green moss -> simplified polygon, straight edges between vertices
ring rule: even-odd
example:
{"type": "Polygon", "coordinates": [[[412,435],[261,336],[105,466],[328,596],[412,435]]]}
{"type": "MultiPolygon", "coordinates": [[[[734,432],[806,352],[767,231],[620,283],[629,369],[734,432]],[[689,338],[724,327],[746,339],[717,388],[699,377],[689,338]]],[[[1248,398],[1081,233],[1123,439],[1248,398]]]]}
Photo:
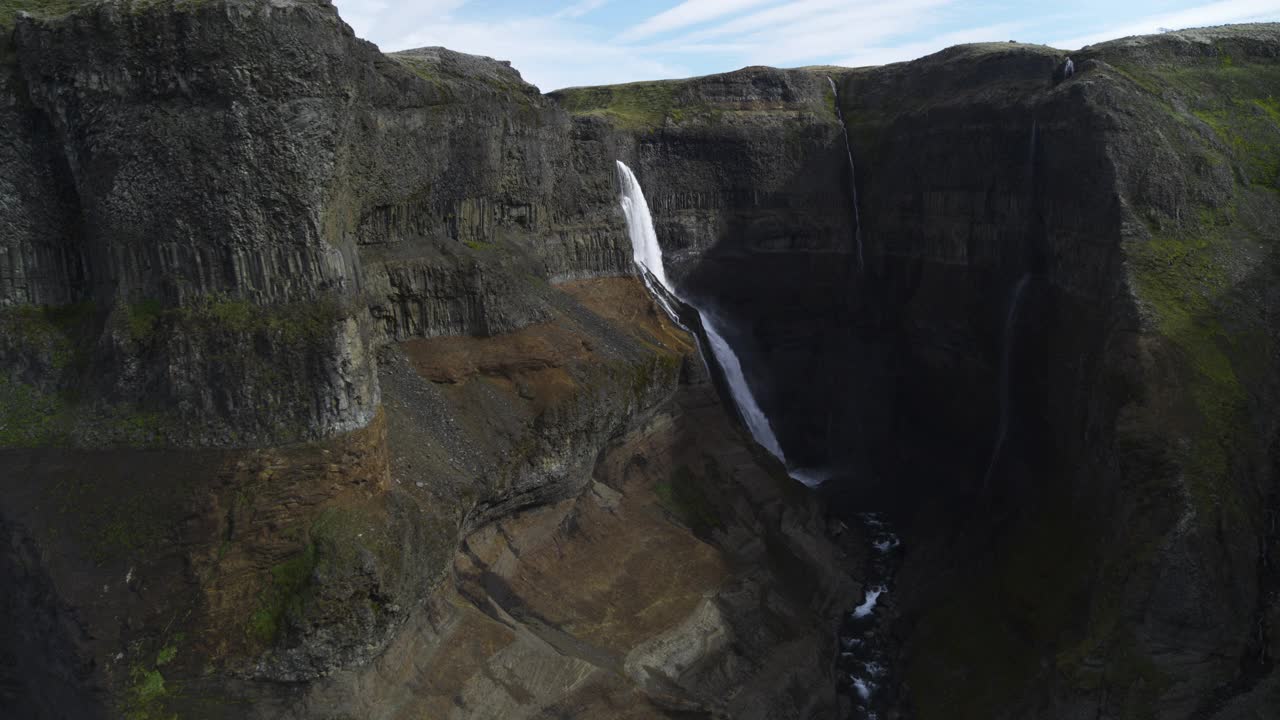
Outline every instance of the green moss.
{"type": "Polygon", "coordinates": [[[4,333],[0,345],[28,357],[40,359],[56,370],[77,369],[87,363],[88,356],[86,346],[95,315],[95,305],[86,302],[62,306],[42,306],[24,305],[0,309],[0,332],[4,333]]]}
{"type": "Polygon", "coordinates": [[[8,29],[14,27],[18,12],[27,12],[37,16],[46,17],[56,17],[68,14],[80,7],[88,4],[88,0],[0,0],[0,29],[8,29]]]}
{"type": "Polygon", "coordinates": [[[425,58],[409,55],[404,55],[394,54],[389,56],[416,74],[422,79],[433,83],[441,79],[435,68],[434,64],[429,62],[425,58]]]}
{"type": "Polygon", "coordinates": [[[162,667],[168,664],[174,660],[177,654],[177,649],[176,645],[167,645],[158,652],[155,663],[156,667],[162,667]]]}
{"type": "Polygon", "coordinates": [[[1228,146],[1243,167],[1250,183],[1274,189],[1280,189],[1280,127],[1265,99],[1240,100],[1228,108],[1195,110],[1195,115],[1213,128],[1224,144],[1228,146]]]}
{"type": "Polygon", "coordinates": [[[287,612],[301,616],[305,590],[316,567],[317,548],[315,543],[309,543],[302,552],[271,568],[271,585],[260,595],[259,606],[250,617],[246,630],[251,640],[263,645],[271,645],[277,640],[283,628],[287,612]]]}
{"type": "Polygon", "coordinates": [[[34,447],[55,444],[66,437],[66,406],[58,396],[44,391],[37,387],[0,376],[0,447],[34,447]]]}
{"type": "MultiPolygon", "coordinates": [[[[0,0],[0,29],[8,29],[14,27],[19,12],[26,12],[41,18],[55,18],[65,16],[90,5],[101,4],[101,0],[0,0]]],[[[178,9],[191,8],[209,4],[212,0],[126,0],[117,4],[129,13],[141,13],[159,7],[172,7],[178,9]]]]}
{"type": "Polygon", "coordinates": [[[656,81],[604,87],[576,88],[559,91],[555,94],[563,107],[573,115],[605,116],[621,127],[631,129],[651,129],[663,125],[667,119],[680,120],[690,108],[680,106],[678,95],[684,84],[680,81],[656,81]]]}
{"type": "Polygon", "coordinates": [[[224,336],[264,335],[274,337],[290,344],[325,342],[332,336],[335,324],[345,316],[341,303],[334,297],[325,297],[314,300],[268,305],[260,305],[244,299],[221,297],[212,297],[191,305],[166,308],[157,301],[149,300],[127,305],[125,316],[126,329],[134,340],[145,340],[158,335],[198,332],[224,336]]]}
{"type": "Polygon", "coordinates": [[[174,693],[174,689],[166,680],[160,668],[173,662],[177,655],[182,636],[179,634],[157,652],[155,663],[149,666],[142,663],[135,664],[129,669],[128,683],[121,709],[121,713],[125,720],[176,720],[177,715],[166,708],[174,693]]]}
{"type": "Polygon", "coordinates": [[[474,240],[469,240],[464,242],[465,246],[473,250],[480,251],[492,249],[495,245],[493,243],[474,240]]]}
{"type": "Polygon", "coordinates": [[[1247,436],[1247,394],[1234,358],[1264,351],[1264,347],[1241,347],[1241,339],[1265,337],[1265,328],[1251,328],[1247,313],[1237,311],[1229,297],[1230,285],[1224,263],[1232,251],[1231,231],[1234,209],[1217,212],[1206,210],[1186,228],[1162,231],[1152,226],[1150,240],[1133,251],[1135,288],[1147,310],[1155,315],[1157,331],[1177,359],[1176,371],[1182,384],[1181,412],[1150,420],[1190,439],[1190,443],[1178,451],[1174,460],[1181,467],[1194,504],[1206,520],[1224,511],[1231,521],[1241,521],[1248,512],[1230,480],[1232,458],[1238,455],[1238,439],[1247,436]],[[1223,325],[1230,317],[1234,327],[1223,325]]]}
{"type": "Polygon", "coordinates": [[[655,355],[647,361],[637,365],[624,365],[624,371],[630,374],[630,384],[631,400],[637,404],[643,404],[655,389],[670,388],[678,381],[681,362],[680,356],[662,352],[655,355]]]}
{"type": "Polygon", "coordinates": [[[291,532],[307,538],[301,550],[271,569],[269,583],[259,596],[258,606],[247,621],[246,633],[251,641],[262,648],[277,643],[288,627],[302,624],[309,613],[329,614],[351,612],[348,608],[326,608],[326,604],[347,602],[349,598],[329,598],[314,582],[316,578],[362,577],[366,571],[363,560],[370,555],[377,561],[378,583],[393,585],[400,566],[401,550],[396,538],[391,537],[386,517],[376,504],[352,508],[325,508],[308,527],[293,528],[291,532]]]}
{"type": "Polygon", "coordinates": [[[145,343],[150,340],[163,313],[163,306],[158,300],[145,300],[140,302],[129,304],[126,308],[125,323],[130,338],[136,343],[145,343]]]}

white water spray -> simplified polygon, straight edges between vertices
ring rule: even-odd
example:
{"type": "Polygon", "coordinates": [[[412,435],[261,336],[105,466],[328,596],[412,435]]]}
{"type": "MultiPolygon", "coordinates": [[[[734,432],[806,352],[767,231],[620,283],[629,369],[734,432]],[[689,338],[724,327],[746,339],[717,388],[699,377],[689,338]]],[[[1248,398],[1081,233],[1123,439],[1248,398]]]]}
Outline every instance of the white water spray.
{"type": "Polygon", "coordinates": [[[864,602],[854,610],[853,615],[854,619],[862,619],[871,616],[875,609],[880,596],[886,592],[885,588],[880,586],[867,589],[864,602]]]}
{"type": "Polygon", "coordinates": [[[618,160],[617,165],[622,193],[620,200],[633,250],[633,261],[640,271],[641,276],[651,295],[671,320],[682,327],[678,313],[669,301],[669,297],[678,299],[666,276],[661,250],[647,202],[637,178],[625,164],[618,160]]]}
{"type": "Polygon", "coordinates": [[[1013,292],[1004,330],[1000,373],[999,402],[1000,417],[997,438],[983,483],[984,488],[988,487],[995,468],[1001,456],[1008,432],[1011,401],[1010,381],[1012,348],[1014,343],[1016,326],[1021,302],[1026,289],[1031,279],[1031,273],[1025,273],[1019,280],[1013,292]]]}
{"type": "Polygon", "coordinates": [[[858,197],[856,168],[847,127],[840,104],[839,92],[836,84],[831,77],[826,76],[835,98],[835,112],[840,123],[845,144],[850,175],[851,197],[855,226],[855,236],[858,258],[858,268],[862,268],[864,264],[864,257],[861,233],[860,213],[858,197]]]}
{"type": "Polygon", "coordinates": [[[666,277],[661,250],[647,202],[637,178],[627,165],[618,160],[617,165],[622,191],[621,201],[633,250],[633,261],[648,272],[666,291],[671,292],[670,284],[666,277]]]}

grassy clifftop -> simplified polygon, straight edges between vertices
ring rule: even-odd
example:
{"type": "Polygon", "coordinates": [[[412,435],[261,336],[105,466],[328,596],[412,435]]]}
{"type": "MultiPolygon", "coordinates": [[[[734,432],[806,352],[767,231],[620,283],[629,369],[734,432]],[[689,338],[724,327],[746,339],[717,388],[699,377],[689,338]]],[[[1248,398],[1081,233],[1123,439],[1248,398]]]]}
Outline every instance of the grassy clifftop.
{"type": "Polygon", "coordinates": [[[825,116],[835,120],[834,96],[821,70],[782,70],[755,67],[724,74],[680,80],[668,80],[607,86],[572,88],[557,91],[550,94],[564,109],[576,116],[591,116],[604,118],[622,130],[643,130],[692,121],[703,123],[731,122],[742,117],[785,117],[803,114],[825,116]]]}

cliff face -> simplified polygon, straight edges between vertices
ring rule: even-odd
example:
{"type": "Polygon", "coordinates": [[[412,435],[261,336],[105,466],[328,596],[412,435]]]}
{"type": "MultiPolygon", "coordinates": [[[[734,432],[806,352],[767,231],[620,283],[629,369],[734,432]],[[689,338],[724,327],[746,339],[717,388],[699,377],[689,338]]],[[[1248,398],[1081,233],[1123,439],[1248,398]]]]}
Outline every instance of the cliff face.
{"type": "Polygon", "coordinates": [[[858,533],[834,547],[824,501],[850,513],[884,508],[900,522],[909,547],[883,628],[895,644],[893,695],[917,717],[1252,717],[1276,705],[1279,472],[1277,266],[1280,42],[1275,25],[1177,33],[1086,48],[1075,79],[1057,78],[1058,52],[1024,45],[967,46],[885,69],[749,69],[713,77],[541,94],[504,63],[431,48],[386,56],[353,35],[324,0],[86,3],[68,15],[19,16],[0,62],[0,476],[0,606],[13,621],[0,633],[0,703],[30,716],[337,717],[790,717],[839,712],[834,666],[836,617],[857,602],[858,533]],[[834,473],[823,501],[801,491],[723,412],[691,338],[656,309],[634,277],[613,173],[618,158],[638,173],[679,292],[719,316],[792,463],[834,473]]]}
{"type": "Polygon", "coordinates": [[[822,506],[749,448],[716,399],[691,338],[664,318],[634,278],[613,172],[621,135],[585,130],[504,63],[433,48],[387,56],[352,35],[327,2],[82,3],[67,15],[20,16],[5,43],[0,268],[0,466],[1,604],[13,621],[0,633],[0,705],[33,717],[390,717],[413,712],[456,717],[712,713],[773,717],[837,707],[831,658],[838,613],[857,596],[842,553],[829,541],[822,506]],[[775,681],[803,691],[778,695],[775,681]]]}
{"type": "Polygon", "coordinates": [[[1052,713],[1208,717],[1259,681],[1271,667],[1266,618],[1274,611],[1268,508],[1275,494],[1275,256],[1277,124],[1269,100],[1276,86],[1277,29],[1264,26],[1183,33],[1098,46],[1076,56],[1083,72],[1066,82],[1053,78],[1057,55],[1034,48],[963,47],[905,66],[853,73],[845,79],[846,114],[862,167],[865,237],[874,263],[881,323],[905,349],[891,427],[898,454],[883,456],[877,470],[936,494],[984,496],[990,522],[962,522],[938,535],[958,550],[964,533],[983,537],[950,581],[928,561],[906,567],[922,604],[914,637],[907,640],[908,676],[922,711],[985,717],[1020,694],[1027,709],[1045,701],[1017,685],[1050,686],[1052,713]],[[1008,440],[993,450],[1001,371],[1011,385],[1008,440]],[[987,617],[969,633],[955,630],[961,618],[987,617]],[[1010,664],[990,664],[995,646],[1010,664]],[[1008,363],[1001,361],[1001,342],[1012,344],[1008,363]],[[993,421],[974,426],[985,407],[993,421]]]}
{"type": "MultiPolygon", "coordinates": [[[[712,157],[707,147],[728,147],[742,125],[725,123],[714,108],[735,106],[717,91],[737,75],[665,85],[666,105],[639,130],[625,115],[638,86],[566,91],[556,96],[586,123],[604,115],[638,144],[642,183],[660,187],[656,223],[682,273],[683,290],[726,309],[789,458],[844,468],[851,478],[828,489],[854,510],[876,503],[896,509],[914,544],[900,575],[896,628],[906,699],[921,717],[1237,717],[1274,704],[1274,549],[1276,340],[1276,60],[1280,43],[1275,26],[1244,26],[1120,41],[1076,53],[1080,74],[1064,82],[1057,50],[1011,44],[960,47],[911,63],[873,69],[797,71],[835,78],[856,164],[859,234],[824,228],[829,244],[762,240],[750,218],[778,212],[766,196],[720,194],[724,182],[769,185],[781,164],[758,139],[749,166],[733,151],[712,157]],[[692,212],[680,204],[706,187],[715,200],[692,212]],[[861,274],[851,259],[860,238],[867,265],[861,274]]],[[[810,147],[826,155],[824,190],[807,193],[810,218],[830,218],[850,175],[838,140],[810,147]]]]}
{"type": "Polygon", "coordinates": [[[768,357],[768,363],[747,363],[753,386],[778,426],[789,456],[802,466],[830,462],[838,427],[855,434],[843,412],[828,401],[831,396],[848,394],[847,378],[840,368],[849,358],[847,288],[857,282],[858,247],[848,160],[830,78],[822,69],[788,70],[749,68],[737,72],[691,80],[563,90],[551,95],[576,117],[580,136],[598,137],[607,122],[622,159],[636,172],[646,190],[670,274],[681,293],[724,318],[727,335],[740,355],[768,357]],[[778,377],[810,377],[814,382],[781,387],[778,377]],[[823,327],[824,345],[812,343],[815,327],[823,327]]]}

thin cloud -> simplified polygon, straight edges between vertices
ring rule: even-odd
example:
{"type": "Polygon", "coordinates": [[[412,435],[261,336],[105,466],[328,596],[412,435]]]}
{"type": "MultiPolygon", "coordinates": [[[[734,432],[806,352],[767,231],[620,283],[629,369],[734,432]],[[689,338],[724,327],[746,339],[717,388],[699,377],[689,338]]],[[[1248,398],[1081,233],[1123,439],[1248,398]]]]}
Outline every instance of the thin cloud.
{"type": "Polygon", "coordinates": [[[790,6],[769,9],[732,20],[722,25],[693,33],[654,47],[664,52],[683,53],[708,53],[735,52],[750,64],[785,65],[826,61],[860,47],[883,48],[899,38],[910,36],[940,22],[938,11],[951,4],[954,0],[900,0],[892,6],[879,3],[850,6],[848,1],[841,3],[841,9],[832,8],[829,0],[811,0],[790,6]],[[826,5],[827,11],[817,13],[817,8],[826,5]]]}
{"type": "Polygon", "coordinates": [[[610,0],[582,0],[557,12],[553,17],[560,18],[577,18],[594,11],[606,5],[610,0]]]}
{"type": "Polygon", "coordinates": [[[578,24],[552,17],[525,17],[493,22],[449,21],[433,23],[396,40],[392,47],[399,49],[436,45],[441,45],[469,53],[510,60],[524,78],[544,91],[573,86],[620,83],[660,78],[683,77],[693,74],[686,68],[615,43],[593,39],[588,29],[578,24]]]}
{"type": "Polygon", "coordinates": [[[619,41],[631,41],[678,30],[756,7],[776,2],[776,0],[686,0],[679,5],[649,18],[619,35],[619,41]]]}
{"type": "Polygon", "coordinates": [[[926,56],[956,45],[972,43],[999,41],[1007,38],[1026,27],[1024,23],[1002,23],[939,34],[926,40],[897,45],[864,48],[857,53],[843,58],[834,64],[847,67],[861,67],[907,61],[926,56]]]}
{"type": "Polygon", "coordinates": [[[732,19],[722,24],[691,33],[683,38],[683,42],[695,42],[717,37],[752,32],[772,28],[815,17],[819,14],[848,7],[850,0],[802,0],[768,8],[732,19]]]}
{"type": "Polygon", "coordinates": [[[389,0],[336,0],[340,15],[360,37],[381,43],[389,32],[396,32],[407,27],[413,27],[447,18],[467,4],[468,0],[416,0],[412,3],[389,0]]]}
{"type": "Polygon", "coordinates": [[[1223,0],[1212,3],[1175,12],[1149,16],[1141,20],[1109,28],[1092,34],[1063,39],[1049,43],[1055,47],[1076,48],[1126,36],[1158,33],[1167,28],[1177,29],[1280,18],[1280,0],[1223,0]]]}

